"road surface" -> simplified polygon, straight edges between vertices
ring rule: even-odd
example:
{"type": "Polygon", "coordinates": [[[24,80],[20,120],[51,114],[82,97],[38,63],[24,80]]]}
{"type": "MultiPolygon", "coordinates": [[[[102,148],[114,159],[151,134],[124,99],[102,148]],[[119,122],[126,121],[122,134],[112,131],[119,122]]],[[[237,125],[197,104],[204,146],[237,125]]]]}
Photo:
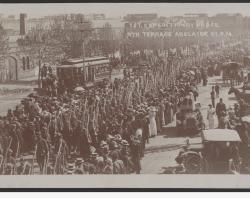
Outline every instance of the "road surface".
{"type": "MultiPolygon", "coordinates": [[[[165,167],[169,167],[177,165],[175,161],[175,158],[178,154],[182,146],[186,144],[186,140],[189,139],[190,143],[197,143],[202,141],[200,137],[191,138],[185,137],[172,137],[168,132],[168,128],[166,128],[166,131],[162,134],[154,138],[151,138],[149,144],[146,145],[146,150],[145,155],[141,162],[142,166],[142,170],[141,173],[146,174],[158,174],[163,173],[165,167]]],[[[198,100],[201,104],[201,112],[203,116],[206,126],[208,129],[207,112],[208,104],[211,104],[210,93],[213,86],[218,83],[220,87],[220,98],[223,98],[224,103],[226,104],[227,108],[237,102],[234,94],[229,96],[228,93],[230,85],[223,85],[221,77],[216,76],[208,79],[208,85],[203,87],[201,83],[198,87],[199,89],[199,95],[198,100]]],[[[219,98],[216,98],[216,104],[219,100],[219,98]]],[[[215,127],[218,124],[216,118],[215,127]]],[[[171,127],[175,125],[175,123],[171,123],[171,127]]]]}

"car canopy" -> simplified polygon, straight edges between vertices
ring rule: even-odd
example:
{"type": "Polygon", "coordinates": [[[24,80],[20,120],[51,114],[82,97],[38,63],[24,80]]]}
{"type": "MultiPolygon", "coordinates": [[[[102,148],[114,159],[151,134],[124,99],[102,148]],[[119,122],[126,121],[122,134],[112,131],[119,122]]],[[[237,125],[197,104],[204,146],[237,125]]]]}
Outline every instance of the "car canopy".
{"type": "Polygon", "coordinates": [[[202,141],[219,142],[241,142],[241,140],[237,131],[228,129],[208,129],[210,130],[206,130],[202,131],[201,138],[202,136],[202,141]]]}
{"type": "Polygon", "coordinates": [[[250,123],[250,115],[248,115],[243,117],[240,119],[244,122],[250,123]]]}
{"type": "Polygon", "coordinates": [[[240,63],[234,62],[225,62],[222,66],[223,69],[236,70],[242,68],[242,65],[240,63]]]}

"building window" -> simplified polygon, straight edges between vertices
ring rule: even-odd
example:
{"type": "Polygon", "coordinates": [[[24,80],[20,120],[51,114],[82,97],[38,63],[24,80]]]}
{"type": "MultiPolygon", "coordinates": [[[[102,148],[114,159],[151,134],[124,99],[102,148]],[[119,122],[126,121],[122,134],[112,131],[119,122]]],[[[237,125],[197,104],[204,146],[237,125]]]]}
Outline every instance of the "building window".
{"type": "Polygon", "coordinates": [[[26,66],[29,71],[30,68],[30,60],[28,56],[26,58],[26,66]]]}
{"type": "Polygon", "coordinates": [[[23,70],[26,70],[26,61],[24,56],[22,59],[23,66],[23,70]]]}

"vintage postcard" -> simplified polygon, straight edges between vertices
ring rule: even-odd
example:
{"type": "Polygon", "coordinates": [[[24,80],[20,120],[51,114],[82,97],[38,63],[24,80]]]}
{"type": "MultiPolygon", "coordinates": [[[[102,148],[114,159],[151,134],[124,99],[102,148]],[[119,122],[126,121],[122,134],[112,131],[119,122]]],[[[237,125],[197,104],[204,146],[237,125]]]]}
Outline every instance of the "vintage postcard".
{"type": "Polygon", "coordinates": [[[246,3],[94,3],[52,3],[0,4],[0,187],[5,188],[137,188],[249,188],[250,159],[250,4],[246,3]]]}

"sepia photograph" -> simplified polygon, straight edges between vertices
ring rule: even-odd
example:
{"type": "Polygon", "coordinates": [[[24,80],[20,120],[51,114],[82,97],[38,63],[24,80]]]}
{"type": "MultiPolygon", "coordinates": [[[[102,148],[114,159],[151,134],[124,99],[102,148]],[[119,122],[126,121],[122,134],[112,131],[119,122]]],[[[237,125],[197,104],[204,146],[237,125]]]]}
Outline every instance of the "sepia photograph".
{"type": "Polygon", "coordinates": [[[211,176],[215,179],[210,183],[219,188],[231,179],[234,183],[232,187],[238,188],[242,182],[250,188],[246,178],[250,172],[250,3],[163,3],[0,3],[0,181],[0,187],[21,187],[26,182],[31,188],[33,177],[43,179],[48,186],[50,181],[67,182],[74,186],[75,178],[86,183],[96,179],[102,187],[113,185],[126,188],[124,181],[137,183],[134,187],[147,187],[173,183],[181,188],[189,187],[193,181],[205,188],[204,179],[211,176]],[[143,186],[137,179],[147,182],[148,186],[143,186]],[[187,179],[187,183],[182,185],[182,177],[187,179]],[[159,176],[160,180],[152,179],[159,176]]]}

